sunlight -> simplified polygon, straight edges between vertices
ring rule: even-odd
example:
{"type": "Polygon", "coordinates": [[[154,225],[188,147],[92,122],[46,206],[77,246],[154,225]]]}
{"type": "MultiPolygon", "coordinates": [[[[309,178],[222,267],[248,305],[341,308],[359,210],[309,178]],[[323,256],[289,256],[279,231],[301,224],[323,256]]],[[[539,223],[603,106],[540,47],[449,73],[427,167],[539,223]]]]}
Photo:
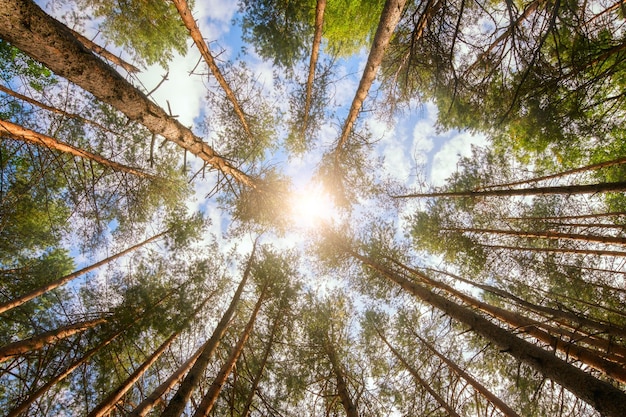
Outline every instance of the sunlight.
{"type": "Polygon", "coordinates": [[[289,203],[291,217],[298,226],[306,228],[313,228],[329,222],[336,216],[336,209],[331,198],[321,185],[310,184],[301,191],[293,194],[289,203]]]}

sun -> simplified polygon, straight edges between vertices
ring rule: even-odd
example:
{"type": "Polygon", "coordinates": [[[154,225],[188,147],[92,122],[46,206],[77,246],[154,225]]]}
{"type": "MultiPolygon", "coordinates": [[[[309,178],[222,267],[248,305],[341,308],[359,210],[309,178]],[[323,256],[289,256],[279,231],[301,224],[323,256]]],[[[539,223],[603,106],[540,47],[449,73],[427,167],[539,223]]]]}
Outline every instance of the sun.
{"type": "Polygon", "coordinates": [[[289,201],[290,215],[296,225],[306,228],[310,228],[329,223],[336,217],[337,212],[333,202],[330,196],[321,185],[309,184],[303,190],[294,192],[289,201]]]}

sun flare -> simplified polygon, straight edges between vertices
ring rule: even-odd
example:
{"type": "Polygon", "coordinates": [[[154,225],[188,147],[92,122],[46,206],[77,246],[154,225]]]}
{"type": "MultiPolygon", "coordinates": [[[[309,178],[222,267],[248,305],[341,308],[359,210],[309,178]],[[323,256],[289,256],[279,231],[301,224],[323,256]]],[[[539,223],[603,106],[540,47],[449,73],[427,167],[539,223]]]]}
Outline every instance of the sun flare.
{"type": "Polygon", "coordinates": [[[291,198],[290,205],[291,216],[295,223],[303,227],[314,227],[331,221],[336,215],[336,210],[331,198],[321,185],[309,185],[304,190],[294,193],[291,198]]]}

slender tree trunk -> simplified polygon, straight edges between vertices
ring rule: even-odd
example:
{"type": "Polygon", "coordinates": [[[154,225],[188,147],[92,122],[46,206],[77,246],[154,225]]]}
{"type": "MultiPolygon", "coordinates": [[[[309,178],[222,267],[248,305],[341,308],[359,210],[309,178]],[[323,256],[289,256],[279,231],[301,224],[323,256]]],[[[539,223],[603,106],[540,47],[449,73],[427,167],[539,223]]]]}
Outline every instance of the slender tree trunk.
{"type": "Polygon", "coordinates": [[[459,376],[467,381],[478,392],[488,401],[494,405],[498,409],[507,417],[520,417],[517,413],[499,398],[468,373],[461,368],[453,361],[437,351],[436,349],[425,340],[415,333],[413,334],[431,351],[445,363],[459,376]]]}
{"type": "Polygon", "coordinates": [[[190,130],[155,104],[144,94],[127,81],[111,67],[83,46],[74,36],[68,28],[45,13],[31,0],[0,0],[0,36],[36,60],[44,64],[54,72],[83,88],[100,100],[112,106],[123,113],[131,120],[140,122],[153,133],[173,142],[205,161],[209,165],[223,174],[231,177],[244,186],[255,187],[255,180],[241,171],[219,155],[190,130]]]}
{"type": "Polygon", "coordinates": [[[107,415],[110,411],[123,396],[160,357],[171,344],[182,332],[182,331],[189,323],[206,305],[213,297],[217,291],[216,290],[203,300],[203,302],[198,306],[180,326],[180,330],[176,331],[166,340],[121,384],[112,392],[93,410],[89,413],[88,417],[102,417],[107,415]]]}
{"type": "Polygon", "coordinates": [[[70,30],[75,37],[80,42],[86,47],[95,53],[113,63],[123,68],[130,73],[135,73],[140,72],[138,68],[122,59],[116,55],[110,52],[104,48],[100,46],[80,33],[70,29],[70,30]]]}
{"type": "Polygon", "coordinates": [[[226,380],[233,370],[238,360],[251,333],[259,311],[265,298],[267,287],[265,287],[260,295],[248,322],[237,343],[233,348],[227,360],[222,366],[217,376],[211,385],[194,414],[194,417],[205,417],[209,415],[218,398],[224,384],[226,380]]]}
{"type": "Polygon", "coordinates": [[[623,246],[626,246],[626,238],[615,236],[607,236],[591,235],[550,231],[522,231],[510,230],[492,229],[470,228],[442,228],[443,231],[453,231],[463,233],[492,234],[514,236],[526,238],[539,238],[553,240],[567,240],[591,242],[595,243],[612,244],[623,246]]]}
{"type": "Polygon", "coordinates": [[[178,11],[185,26],[188,30],[194,42],[212,73],[225,93],[242,125],[242,126],[248,137],[250,141],[254,139],[248,123],[240,104],[229,85],[223,76],[212,55],[209,48],[202,35],[198,27],[186,0],[172,0],[178,11]]]}
{"type": "Polygon", "coordinates": [[[335,159],[337,160],[343,149],[353,128],[355,122],[370,88],[376,76],[377,71],[381,64],[386,50],[402,14],[406,0],[386,0],[377,29],[375,34],[369,56],[358,87],[343,127],[342,132],[335,150],[335,159]]]}
{"type": "Polygon", "coordinates": [[[587,249],[565,248],[559,248],[547,247],[543,248],[539,247],[522,247],[502,245],[479,244],[482,246],[487,248],[504,250],[549,253],[585,254],[603,256],[626,257],[626,251],[620,251],[597,249],[587,249]]]}
{"type": "MultiPolygon", "coordinates": [[[[544,317],[575,330],[579,330],[581,326],[589,328],[599,332],[619,337],[626,337],[626,329],[607,323],[597,321],[589,318],[581,314],[577,314],[569,311],[565,311],[531,303],[511,293],[496,287],[490,285],[482,284],[466,279],[449,272],[426,268],[428,270],[447,275],[460,282],[468,284],[474,287],[501,297],[544,317]]],[[[420,272],[401,263],[386,257],[388,259],[410,272],[421,276],[420,272]]]]}
{"type": "Polygon", "coordinates": [[[27,302],[67,283],[76,278],[130,253],[141,247],[162,237],[170,231],[165,231],[154,236],[138,244],[87,267],[60,278],[29,293],[10,301],[0,304],[0,314],[19,306],[27,302]]]}
{"type": "Polygon", "coordinates": [[[246,402],[240,413],[241,417],[247,417],[249,414],[253,399],[261,379],[263,375],[266,364],[272,349],[276,333],[278,327],[281,322],[281,318],[278,314],[273,323],[270,333],[270,337],[267,343],[262,357],[261,362],[259,369],[254,378],[251,385],[246,402]]]}
{"type": "Polygon", "coordinates": [[[331,364],[332,370],[337,380],[337,388],[338,394],[344,408],[347,417],[358,417],[359,415],[356,406],[352,400],[348,391],[347,385],[343,373],[342,368],[331,340],[327,339],[325,342],[325,350],[331,364]]]}
{"type": "Polygon", "coordinates": [[[78,114],[70,113],[52,106],[47,105],[30,97],[23,95],[1,85],[0,86],[0,91],[1,91],[11,96],[35,106],[59,115],[69,118],[77,120],[90,125],[101,130],[117,135],[119,135],[118,133],[99,123],[95,121],[88,119],[84,118],[78,114]]]}
{"type": "Polygon", "coordinates": [[[201,379],[202,375],[229,325],[234,314],[243,290],[251,272],[251,268],[257,246],[256,240],[254,245],[241,281],[234,295],[228,308],[219,322],[211,337],[205,344],[202,352],[181,384],[178,390],[162,414],[162,417],[179,417],[182,413],[191,395],[193,390],[201,379]]]}
{"type": "Polygon", "coordinates": [[[444,408],[450,417],[460,417],[460,415],[447,403],[445,399],[432,388],[429,383],[422,379],[417,370],[412,367],[397,350],[393,347],[382,333],[377,328],[376,330],[379,336],[384,342],[395,356],[399,359],[405,368],[413,377],[419,385],[426,389],[429,394],[438,402],[440,406],[444,408]]]}
{"type": "Polygon", "coordinates": [[[599,218],[608,217],[621,217],[626,215],[626,212],[611,212],[609,213],[597,213],[578,215],[549,216],[539,216],[517,217],[505,217],[504,220],[551,220],[574,219],[599,218]]]}
{"type": "Polygon", "coordinates": [[[4,120],[0,120],[0,135],[3,136],[7,135],[16,140],[33,144],[94,161],[99,164],[113,169],[114,170],[128,173],[143,178],[155,179],[156,177],[141,170],[112,161],[101,156],[84,150],[50,137],[4,120]]]}
{"type": "Polygon", "coordinates": [[[50,344],[64,339],[73,335],[94,327],[107,321],[104,317],[103,318],[77,323],[43,333],[43,334],[19,341],[11,343],[0,348],[0,363],[12,357],[43,348],[46,344],[50,344]]]}
{"type": "Polygon", "coordinates": [[[174,372],[145,399],[129,414],[129,417],[145,417],[166,392],[170,391],[185,375],[191,368],[204,349],[205,345],[203,345],[174,372]]]}
{"type": "Polygon", "coordinates": [[[558,173],[533,178],[524,180],[501,184],[485,186],[480,188],[480,190],[485,190],[495,188],[499,188],[510,187],[520,185],[527,185],[541,181],[563,177],[574,174],[603,168],[618,165],[626,164],[626,156],[612,160],[598,163],[572,169],[558,173]]]}
{"type": "MultiPolygon", "coordinates": [[[[540,341],[567,355],[577,359],[586,364],[621,382],[626,384],[626,369],[623,365],[625,360],[611,353],[607,353],[613,361],[609,360],[602,356],[596,351],[574,344],[575,340],[579,336],[564,329],[555,328],[502,308],[496,307],[467,295],[445,284],[430,278],[423,274],[417,273],[420,280],[431,286],[442,289],[458,299],[479,310],[484,312],[518,330],[528,334],[540,341]],[[549,332],[566,336],[571,340],[565,341],[549,332]]],[[[604,342],[599,348],[607,349],[608,345],[604,342]]],[[[593,342],[588,339],[588,343],[593,342]]]]}
{"type": "Polygon", "coordinates": [[[519,338],[510,331],[500,327],[468,308],[460,305],[375,263],[348,248],[349,254],[367,266],[380,273],[383,278],[395,283],[408,292],[425,302],[440,310],[453,319],[468,326],[471,330],[487,339],[502,351],[506,352],[518,360],[527,364],[570,391],[576,396],[591,405],[602,414],[608,417],[623,417],[623,412],[626,408],[626,393],[606,382],[600,380],[559,358],[552,353],[536,345],[519,338]]]}
{"type": "Polygon", "coordinates": [[[496,196],[519,196],[542,195],[553,195],[562,194],[566,195],[583,194],[590,194],[610,192],[622,192],[626,191],[626,181],[611,182],[581,185],[558,186],[546,187],[539,187],[520,189],[505,189],[478,191],[458,191],[423,193],[417,193],[402,195],[395,195],[391,197],[397,199],[406,198],[432,198],[437,197],[460,198],[472,198],[496,196]]]}
{"type": "Polygon", "coordinates": [[[305,106],[304,111],[304,116],[301,131],[303,138],[307,129],[312,99],[312,93],[315,75],[316,66],[317,64],[322,37],[322,32],[324,20],[324,15],[326,4],[326,0],[317,0],[316,5],[315,30],[310,59],[308,76],[306,86],[305,106]]]}

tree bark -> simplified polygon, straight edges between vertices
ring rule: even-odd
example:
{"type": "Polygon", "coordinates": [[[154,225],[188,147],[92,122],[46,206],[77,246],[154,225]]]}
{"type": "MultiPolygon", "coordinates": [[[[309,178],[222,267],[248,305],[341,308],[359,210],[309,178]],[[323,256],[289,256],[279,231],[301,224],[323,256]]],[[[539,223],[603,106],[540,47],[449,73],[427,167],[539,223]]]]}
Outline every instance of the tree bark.
{"type": "Polygon", "coordinates": [[[213,168],[225,175],[230,176],[242,185],[254,188],[256,184],[254,179],[241,171],[219,155],[191,131],[155,104],[144,94],[127,81],[118,73],[81,44],[66,26],[49,16],[31,0],[0,0],[0,36],[36,60],[44,64],[54,72],[83,88],[100,100],[112,106],[123,113],[131,120],[141,123],[153,133],[173,142],[200,158],[213,168]]]}
{"type": "Polygon", "coordinates": [[[551,231],[523,231],[511,230],[491,229],[469,228],[442,228],[443,231],[452,231],[464,233],[492,234],[514,236],[526,238],[539,238],[553,240],[566,240],[581,241],[626,246],[626,238],[617,236],[607,236],[591,235],[572,233],[567,233],[551,231]]]}
{"type": "Polygon", "coordinates": [[[97,319],[77,323],[53,330],[44,333],[30,338],[11,343],[0,348],[0,363],[5,361],[12,357],[43,348],[46,344],[50,344],[64,339],[73,335],[94,327],[107,321],[104,317],[97,319]]]}
{"type": "Polygon", "coordinates": [[[386,50],[402,14],[406,0],[386,0],[381,16],[380,21],[375,34],[369,56],[359,84],[343,127],[342,132],[334,152],[336,161],[338,159],[346,143],[371,86],[376,76],[377,71],[381,64],[386,50]]]}
{"type": "Polygon", "coordinates": [[[186,0],[172,0],[178,11],[185,26],[188,30],[194,42],[212,73],[225,93],[242,125],[244,130],[248,136],[248,139],[252,141],[254,139],[244,113],[238,101],[229,85],[223,76],[212,55],[209,48],[202,35],[193,17],[186,0]]]}
{"type": "Polygon", "coordinates": [[[226,380],[231,373],[235,366],[251,333],[259,311],[264,300],[267,287],[265,287],[260,295],[248,322],[237,343],[233,348],[227,360],[222,366],[217,376],[211,385],[194,414],[194,417],[205,417],[209,415],[218,398],[224,384],[226,380]]]}
{"type": "Polygon", "coordinates": [[[415,193],[403,195],[395,195],[391,197],[396,199],[409,198],[432,198],[437,197],[460,198],[472,198],[498,196],[519,196],[542,195],[553,195],[562,194],[566,195],[581,194],[590,194],[610,192],[622,192],[626,191],[626,181],[614,182],[579,185],[528,188],[522,189],[506,189],[475,191],[460,191],[421,193],[415,193]]]}
{"type": "Polygon", "coordinates": [[[324,15],[326,4],[326,0],[317,0],[316,5],[315,29],[310,59],[308,76],[306,86],[304,117],[301,131],[303,138],[308,125],[309,115],[312,99],[312,91],[314,82],[316,66],[317,64],[322,37],[322,32],[324,20],[324,15]]]}
{"type": "Polygon", "coordinates": [[[1,85],[0,86],[0,91],[1,91],[14,97],[25,102],[56,114],[83,122],[99,129],[116,135],[120,134],[95,121],[88,119],[84,118],[78,114],[72,113],[67,112],[52,106],[47,105],[30,97],[23,95],[1,85]]]}
{"type": "Polygon", "coordinates": [[[424,345],[445,363],[458,375],[472,385],[486,400],[490,402],[507,417],[521,417],[512,409],[498,397],[490,391],[478,381],[449,358],[439,352],[431,345],[417,334],[413,333],[424,345]]]}
{"type": "Polygon", "coordinates": [[[86,37],[80,33],[70,29],[72,33],[77,39],[80,42],[86,47],[95,53],[113,63],[123,68],[130,73],[135,73],[140,72],[138,68],[105,49],[86,37]]]}
{"type": "Polygon", "coordinates": [[[251,385],[246,402],[240,414],[243,417],[247,417],[249,414],[253,399],[255,395],[256,391],[264,372],[265,367],[273,346],[274,340],[278,327],[281,322],[281,317],[277,316],[275,319],[270,332],[270,337],[266,345],[262,358],[260,367],[251,384],[251,385]]]}
{"type": "Polygon", "coordinates": [[[500,245],[479,244],[486,248],[506,250],[535,252],[552,253],[584,254],[601,256],[605,256],[626,257],[626,252],[624,251],[607,250],[599,249],[578,249],[574,248],[534,247],[524,247],[500,245]]]}
{"type": "Polygon", "coordinates": [[[59,287],[76,278],[102,266],[131,252],[143,246],[160,238],[170,231],[165,231],[150,238],[123,251],[82,269],[60,278],[29,293],[10,301],[0,304],[0,314],[19,306],[47,292],[59,287]]]}
{"type": "Polygon", "coordinates": [[[114,170],[128,173],[143,178],[148,178],[153,179],[157,177],[142,171],[138,169],[115,162],[98,155],[70,145],[56,139],[39,133],[10,122],[4,120],[0,120],[0,135],[6,135],[16,140],[33,144],[94,161],[99,164],[113,169],[114,170]]]}
{"type": "Polygon", "coordinates": [[[348,254],[379,273],[382,277],[398,285],[406,291],[418,298],[443,312],[453,319],[468,326],[471,330],[488,340],[502,351],[527,364],[570,391],[576,396],[591,405],[602,414],[608,417],[623,417],[623,412],[626,408],[626,394],[617,388],[606,382],[600,380],[559,358],[551,352],[545,350],[538,346],[519,338],[510,331],[503,329],[475,312],[397,274],[392,272],[350,249],[346,249],[348,254]]]}
{"type": "Polygon", "coordinates": [[[344,408],[347,417],[358,417],[359,415],[356,406],[352,400],[348,391],[347,386],[340,363],[333,345],[329,338],[325,343],[325,350],[331,364],[332,370],[337,380],[337,388],[338,394],[344,408]]]}
{"type": "Polygon", "coordinates": [[[438,402],[440,406],[444,408],[450,417],[460,417],[460,415],[446,402],[444,398],[440,395],[431,387],[429,383],[422,379],[417,370],[412,367],[397,350],[393,347],[382,333],[377,328],[376,330],[379,336],[384,342],[395,356],[399,359],[405,368],[406,368],[416,381],[417,383],[427,390],[430,395],[438,402]]]}
{"type": "Polygon", "coordinates": [[[93,410],[89,413],[88,417],[101,417],[106,416],[109,412],[123,396],[160,357],[171,344],[182,332],[182,331],[197,314],[201,311],[217,292],[216,290],[203,300],[203,301],[188,317],[180,326],[180,330],[176,331],[166,340],[119,386],[112,392],[93,410]]]}
{"type": "Polygon", "coordinates": [[[245,285],[251,272],[251,268],[257,245],[256,240],[254,245],[241,281],[233,297],[229,306],[216,327],[211,337],[203,346],[202,352],[181,384],[178,390],[162,414],[162,417],[178,417],[182,414],[187,402],[191,396],[193,390],[201,379],[202,375],[215,351],[220,341],[227,329],[234,314],[245,285]]]}

